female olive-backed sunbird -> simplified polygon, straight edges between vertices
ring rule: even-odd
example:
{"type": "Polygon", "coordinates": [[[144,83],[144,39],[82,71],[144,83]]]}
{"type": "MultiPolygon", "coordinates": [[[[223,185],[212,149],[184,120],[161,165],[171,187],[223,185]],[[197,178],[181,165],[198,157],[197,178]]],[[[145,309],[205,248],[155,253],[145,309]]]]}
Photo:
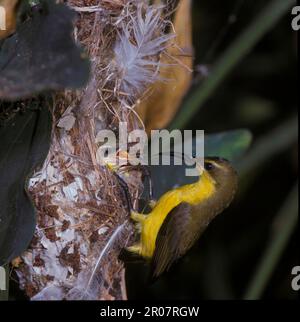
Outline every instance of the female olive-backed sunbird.
{"type": "Polygon", "coordinates": [[[140,239],[138,243],[128,248],[127,250],[152,261],[152,275],[154,279],[170,268],[171,264],[182,256],[189,250],[204,231],[210,222],[230,204],[234,196],[237,189],[237,176],[236,172],[227,160],[219,158],[205,158],[204,163],[204,169],[199,167],[199,178],[196,183],[185,185],[167,192],[153,205],[153,209],[148,215],[132,212],[131,217],[137,224],[138,228],[141,232],[140,239]]]}

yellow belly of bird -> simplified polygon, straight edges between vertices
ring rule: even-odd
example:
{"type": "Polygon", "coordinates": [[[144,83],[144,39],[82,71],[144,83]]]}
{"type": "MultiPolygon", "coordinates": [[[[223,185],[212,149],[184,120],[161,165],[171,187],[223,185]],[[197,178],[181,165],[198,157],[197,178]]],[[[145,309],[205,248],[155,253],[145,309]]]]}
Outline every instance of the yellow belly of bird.
{"type": "Polygon", "coordinates": [[[214,181],[208,174],[204,173],[199,181],[193,184],[183,186],[168,192],[161,197],[151,212],[147,216],[143,217],[145,219],[139,221],[141,225],[141,236],[140,243],[128,249],[146,258],[151,258],[155,250],[156,239],[160,229],[164,221],[170,212],[170,211],[183,202],[193,205],[199,204],[210,197],[215,191],[215,186],[214,181]]]}

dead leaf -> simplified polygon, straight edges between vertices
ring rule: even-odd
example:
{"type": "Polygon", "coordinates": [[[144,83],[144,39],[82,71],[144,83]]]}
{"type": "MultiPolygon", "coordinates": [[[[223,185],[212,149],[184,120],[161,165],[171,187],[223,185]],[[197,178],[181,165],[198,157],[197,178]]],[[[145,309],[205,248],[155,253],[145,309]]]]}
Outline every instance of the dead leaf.
{"type": "Polygon", "coordinates": [[[73,23],[76,14],[64,4],[58,4],[53,0],[44,2],[43,9],[32,13],[32,16],[17,27],[16,33],[12,36],[4,40],[0,52],[0,97],[4,100],[18,100],[24,98],[31,97],[35,94],[51,90],[60,90],[66,88],[79,88],[85,86],[89,78],[90,63],[81,50],[75,43],[72,37],[73,23]]]}
{"type": "Polygon", "coordinates": [[[19,1],[17,0],[0,0],[0,34],[0,40],[5,38],[9,36],[13,33],[15,32],[16,26],[16,11],[17,5],[19,1]],[[4,15],[1,15],[2,12],[3,13],[4,11],[4,15]]]}
{"type": "Polygon", "coordinates": [[[169,64],[161,69],[161,78],[168,80],[164,82],[159,81],[153,85],[151,95],[137,107],[137,111],[145,124],[146,129],[148,133],[154,129],[160,129],[166,127],[174,117],[186,93],[190,86],[192,78],[193,56],[191,12],[191,0],[181,0],[174,18],[174,28],[177,36],[173,45],[168,48],[167,53],[162,56],[162,64],[169,64]]]}
{"type": "Polygon", "coordinates": [[[70,131],[73,127],[76,121],[76,119],[72,111],[72,107],[69,107],[65,112],[59,121],[57,125],[60,128],[62,128],[66,130],[66,131],[70,131]]]}

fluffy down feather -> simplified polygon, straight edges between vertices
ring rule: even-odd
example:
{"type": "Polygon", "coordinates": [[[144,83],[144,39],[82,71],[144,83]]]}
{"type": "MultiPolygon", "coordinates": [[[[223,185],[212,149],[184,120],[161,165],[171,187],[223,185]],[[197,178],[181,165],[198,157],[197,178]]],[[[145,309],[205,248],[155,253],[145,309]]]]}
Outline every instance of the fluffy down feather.
{"type": "Polygon", "coordinates": [[[160,65],[158,58],[161,52],[167,48],[170,39],[175,35],[163,33],[165,23],[162,18],[162,7],[145,7],[139,4],[136,13],[127,12],[121,23],[121,29],[118,33],[117,40],[114,49],[115,58],[113,64],[116,69],[119,76],[117,83],[117,88],[130,96],[137,96],[149,85],[159,79],[159,69],[160,65]]]}

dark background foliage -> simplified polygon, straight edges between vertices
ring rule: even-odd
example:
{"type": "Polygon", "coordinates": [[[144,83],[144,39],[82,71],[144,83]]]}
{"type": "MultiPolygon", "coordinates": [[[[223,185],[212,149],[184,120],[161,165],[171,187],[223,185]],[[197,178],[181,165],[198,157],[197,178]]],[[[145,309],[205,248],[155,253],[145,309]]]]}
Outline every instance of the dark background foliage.
{"type": "MultiPolygon", "coordinates": [[[[243,298],[251,280],[261,259],[265,257],[265,249],[272,241],[272,232],[279,210],[297,181],[298,169],[298,154],[296,140],[288,140],[278,152],[260,159],[259,154],[277,144],[280,139],[276,134],[279,125],[283,134],[289,135],[288,131],[295,126],[297,109],[297,44],[296,33],[291,30],[291,15],[286,15],[238,66],[187,126],[188,129],[204,129],[208,133],[240,128],[248,128],[253,133],[254,139],[253,148],[260,143],[261,148],[249,152],[249,162],[253,159],[264,161],[240,166],[241,172],[239,193],[233,205],[216,219],[191,251],[154,285],[146,285],[147,270],[144,265],[128,264],[127,279],[129,299],[222,299],[243,298]]],[[[201,67],[199,71],[209,68],[240,33],[253,20],[268,1],[230,0],[225,1],[211,0],[194,1],[194,44],[196,52],[196,64],[201,67]],[[235,23],[228,23],[229,19],[235,23]]],[[[291,269],[298,264],[298,234],[295,230],[283,254],[273,268],[272,274],[261,297],[266,298],[287,299],[296,298],[297,293],[291,290],[291,269]]],[[[276,230],[275,237],[282,232],[284,219],[276,230]]],[[[199,73],[196,77],[200,78],[204,75],[199,73]]]]}
{"type": "Polygon", "coordinates": [[[89,78],[89,60],[82,55],[82,50],[76,46],[71,36],[75,14],[63,4],[57,5],[51,0],[35,9],[27,6],[28,11],[24,12],[24,18],[13,35],[0,42],[0,135],[1,139],[0,154],[0,205],[0,265],[6,264],[25,250],[32,239],[35,226],[35,220],[34,209],[24,190],[25,181],[30,172],[43,162],[49,150],[52,125],[49,107],[50,96],[39,98],[33,95],[42,92],[67,88],[76,88],[84,86],[89,78]],[[9,102],[5,100],[14,100],[34,96],[26,101],[9,102]]]}

